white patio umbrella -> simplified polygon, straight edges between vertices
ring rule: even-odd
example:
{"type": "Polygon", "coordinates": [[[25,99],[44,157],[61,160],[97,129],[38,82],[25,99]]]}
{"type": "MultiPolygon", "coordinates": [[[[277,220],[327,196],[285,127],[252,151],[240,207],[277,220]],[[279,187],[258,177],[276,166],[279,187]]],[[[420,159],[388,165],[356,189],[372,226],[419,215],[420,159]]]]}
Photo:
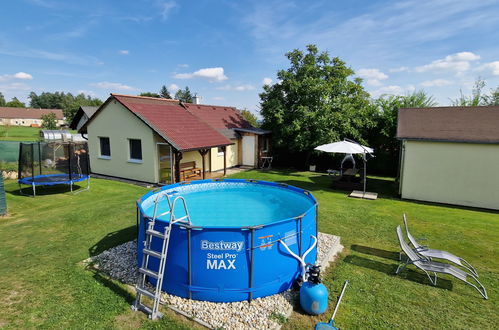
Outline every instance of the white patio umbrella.
{"type": "Polygon", "coordinates": [[[341,141],[328,144],[321,145],[313,149],[317,150],[332,153],[357,154],[363,154],[364,169],[364,173],[363,192],[364,196],[366,192],[366,162],[367,164],[366,154],[373,156],[374,151],[372,148],[359,144],[359,143],[349,139],[345,139],[341,141]]]}

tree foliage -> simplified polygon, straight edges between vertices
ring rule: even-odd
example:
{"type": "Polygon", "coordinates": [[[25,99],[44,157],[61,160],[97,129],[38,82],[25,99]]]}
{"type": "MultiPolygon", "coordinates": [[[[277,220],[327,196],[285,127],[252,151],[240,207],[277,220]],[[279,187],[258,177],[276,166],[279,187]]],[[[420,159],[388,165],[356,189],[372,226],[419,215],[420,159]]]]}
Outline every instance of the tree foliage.
{"type": "Polygon", "coordinates": [[[250,111],[246,109],[242,110],[240,112],[244,119],[250,123],[253,127],[257,127],[259,126],[257,117],[250,111]]]}
{"type": "Polygon", "coordinates": [[[185,89],[179,89],[175,94],[175,99],[182,101],[180,102],[188,103],[192,103],[195,95],[191,93],[191,92],[188,86],[186,86],[185,89]]]}
{"type": "Polygon", "coordinates": [[[21,102],[17,97],[13,97],[10,101],[5,104],[6,107],[11,107],[22,108],[26,108],[25,103],[21,102]]]}
{"type": "Polygon", "coordinates": [[[150,92],[142,92],[144,93],[140,93],[139,96],[152,97],[157,98],[161,98],[161,97],[158,93],[150,92]]]}
{"type": "Polygon", "coordinates": [[[165,85],[164,84],[161,88],[159,93],[160,97],[168,99],[171,99],[172,98],[170,93],[165,85]]]}
{"type": "Polygon", "coordinates": [[[75,96],[71,93],[57,92],[52,93],[50,92],[43,92],[39,95],[32,91],[29,96],[30,102],[30,106],[34,108],[59,109],[62,109],[67,121],[70,123],[80,106],[100,106],[103,102],[97,98],[93,98],[89,95],[82,93],[75,96]]]}
{"type": "Polygon", "coordinates": [[[45,114],[41,116],[42,122],[41,127],[44,129],[51,130],[55,130],[57,127],[57,122],[55,113],[51,113],[45,114]]]}
{"type": "Polygon", "coordinates": [[[263,117],[263,127],[273,132],[273,143],[276,148],[285,148],[292,151],[309,153],[318,145],[340,140],[344,138],[350,138],[363,141],[363,130],[373,125],[372,116],[373,107],[369,104],[369,95],[361,85],[362,80],[358,78],[353,78],[354,71],[350,68],[338,57],[330,57],[327,52],[319,52],[315,45],[308,45],[306,52],[296,49],[286,54],[291,66],[286,70],[280,70],[277,74],[278,82],[270,86],[264,86],[264,92],[260,94],[261,102],[261,113],[263,117]]]}
{"type": "Polygon", "coordinates": [[[0,92],[0,106],[5,106],[6,104],[6,102],[3,94],[0,92]]]}

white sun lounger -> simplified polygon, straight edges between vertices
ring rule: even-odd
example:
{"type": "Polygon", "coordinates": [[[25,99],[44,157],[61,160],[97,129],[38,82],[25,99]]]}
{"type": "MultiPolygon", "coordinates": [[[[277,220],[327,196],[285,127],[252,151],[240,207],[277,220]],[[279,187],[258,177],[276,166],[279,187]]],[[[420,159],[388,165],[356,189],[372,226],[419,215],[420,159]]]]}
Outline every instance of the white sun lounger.
{"type": "Polygon", "coordinates": [[[412,264],[425,273],[433,285],[436,285],[437,281],[437,273],[441,273],[451,275],[458,279],[459,279],[473,287],[481,294],[484,299],[489,299],[485,288],[479,281],[476,276],[454,266],[449,264],[442,263],[431,261],[426,257],[420,255],[412,249],[410,247],[404,240],[400,224],[396,229],[401,249],[402,252],[407,256],[406,261],[402,263],[397,267],[396,274],[399,274],[407,265],[412,264]],[[475,283],[468,281],[468,278],[472,279],[475,283]],[[434,277],[429,274],[434,273],[434,277]]]}
{"type": "Polygon", "coordinates": [[[457,256],[449,252],[435,249],[431,249],[425,246],[421,246],[409,231],[405,213],[403,216],[404,223],[406,230],[407,236],[409,240],[418,254],[422,255],[431,259],[434,258],[446,260],[451,262],[464,268],[472,274],[477,277],[479,277],[474,267],[464,259],[457,256]]]}

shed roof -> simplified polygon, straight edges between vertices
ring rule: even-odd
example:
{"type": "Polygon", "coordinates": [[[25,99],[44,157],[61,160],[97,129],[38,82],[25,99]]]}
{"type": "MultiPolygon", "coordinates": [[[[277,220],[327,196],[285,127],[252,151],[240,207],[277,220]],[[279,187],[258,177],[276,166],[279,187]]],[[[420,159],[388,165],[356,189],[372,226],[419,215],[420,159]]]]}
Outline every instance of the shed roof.
{"type": "Polygon", "coordinates": [[[50,109],[28,108],[1,107],[0,108],[0,118],[13,119],[19,118],[20,119],[41,119],[42,115],[45,115],[51,113],[55,113],[56,119],[60,120],[64,119],[64,115],[62,109],[50,109]]]}
{"type": "Polygon", "coordinates": [[[84,113],[88,117],[86,118],[91,118],[94,114],[99,108],[99,106],[80,106],[80,107],[74,116],[69,126],[69,127],[73,129],[77,129],[78,124],[84,113]]]}
{"type": "Polygon", "coordinates": [[[400,109],[398,115],[397,138],[401,139],[418,140],[446,141],[455,142],[492,143],[499,143],[499,106],[481,106],[477,107],[444,107],[422,108],[404,108],[400,109]]]}
{"type": "Polygon", "coordinates": [[[232,142],[216,130],[180,105],[179,101],[159,98],[141,97],[116,94],[111,94],[111,98],[115,99],[137,116],[145,123],[155,131],[174,147],[178,150],[183,151],[193,150],[218,146],[230,145],[232,142]]]}

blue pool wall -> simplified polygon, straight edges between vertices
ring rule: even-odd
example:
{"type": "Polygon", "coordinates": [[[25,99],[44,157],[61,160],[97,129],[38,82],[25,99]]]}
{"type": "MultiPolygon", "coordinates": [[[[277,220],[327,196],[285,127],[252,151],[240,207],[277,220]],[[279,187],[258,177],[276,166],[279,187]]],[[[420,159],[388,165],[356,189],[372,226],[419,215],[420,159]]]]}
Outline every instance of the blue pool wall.
{"type": "MultiPolygon", "coordinates": [[[[228,302],[249,300],[274,294],[287,290],[291,287],[300,274],[301,268],[299,262],[288,253],[278,239],[283,239],[292,251],[298,255],[303,254],[313,243],[312,235],[317,236],[317,201],[310,192],[296,187],[273,182],[235,179],[226,179],[222,181],[214,180],[202,180],[189,182],[192,185],[215,182],[247,182],[252,184],[267,185],[288,189],[299,193],[311,201],[311,207],[304,213],[295,217],[253,227],[216,227],[188,228],[178,223],[173,225],[162,291],[185,298],[218,302],[228,302]],[[226,250],[210,249],[206,242],[222,242],[242,242],[242,246],[226,250]],[[189,267],[188,240],[189,232],[191,249],[190,274],[189,280],[189,267]],[[253,258],[253,267],[250,266],[253,258]]],[[[145,214],[141,204],[151,195],[183,185],[183,183],[178,183],[150,192],[137,201],[138,218],[137,262],[140,267],[142,260],[142,251],[147,223],[150,219],[145,214]]],[[[315,263],[317,256],[316,246],[306,257],[306,263],[315,263]]],[[[153,238],[152,245],[153,250],[161,251],[162,240],[158,238],[153,238]]],[[[163,233],[167,221],[156,220],[155,229],[163,233]]],[[[159,260],[150,257],[149,268],[155,270],[159,268],[159,260]]],[[[150,279],[154,285],[154,279],[150,279]]]]}

